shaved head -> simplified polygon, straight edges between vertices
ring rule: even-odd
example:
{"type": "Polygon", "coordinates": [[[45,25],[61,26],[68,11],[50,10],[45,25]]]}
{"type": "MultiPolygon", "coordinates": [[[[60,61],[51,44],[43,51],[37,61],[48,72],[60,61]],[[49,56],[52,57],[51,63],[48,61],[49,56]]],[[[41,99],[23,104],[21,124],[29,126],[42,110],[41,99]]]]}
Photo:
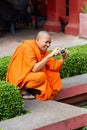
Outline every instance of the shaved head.
{"type": "Polygon", "coordinates": [[[49,32],[45,31],[41,31],[37,34],[36,38],[36,42],[40,50],[45,51],[47,50],[51,43],[51,36],[49,32]]]}
{"type": "Polygon", "coordinates": [[[41,31],[37,34],[36,39],[37,40],[38,40],[45,36],[51,36],[49,32],[45,31],[41,31]]]}

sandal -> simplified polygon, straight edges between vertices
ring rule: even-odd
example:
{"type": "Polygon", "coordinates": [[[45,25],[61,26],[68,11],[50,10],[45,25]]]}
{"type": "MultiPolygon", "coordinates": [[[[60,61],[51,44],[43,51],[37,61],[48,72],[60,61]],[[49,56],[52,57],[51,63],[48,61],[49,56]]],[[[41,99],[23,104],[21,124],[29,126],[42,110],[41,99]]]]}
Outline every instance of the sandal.
{"type": "Polygon", "coordinates": [[[31,100],[35,99],[35,96],[34,96],[29,93],[23,93],[25,94],[21,94],[23,99],[26,100],[31,100]]]}
{"type": "Polygon", "coordinates": [[[29,92],[30,94],[35,96],[36,94],[40,95],[41,93],[41,91],[37,89],[32,88],[28,88],[27,90],[28,94],[29,92]]]}

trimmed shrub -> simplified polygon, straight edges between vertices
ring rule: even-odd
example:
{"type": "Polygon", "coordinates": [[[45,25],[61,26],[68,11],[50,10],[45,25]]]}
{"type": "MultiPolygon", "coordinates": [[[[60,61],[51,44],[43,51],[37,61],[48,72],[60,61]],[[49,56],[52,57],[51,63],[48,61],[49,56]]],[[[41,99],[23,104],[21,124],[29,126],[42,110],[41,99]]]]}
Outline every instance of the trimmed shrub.
{"type": "Polygon", "coordinates": [[[5,80],[6,79],[6,75],[8,67],[8,65],[11,59],[11,56],[7,56],[0,58],[0,80],[5,80]]]}
{"type": "MultiPolygon", "coordinates": [[[[87,73],[87,44],[83,45],[73,47],[69,48],[66,48],[70,50],[70,54],[69,56],[65,61],[63,65],[63,67],[61,71],[60,72],[61,78],[64,78],[73,76],[82,74],[87,73]]],[[[6,56],[8,57],[4,57],[0,58],[0,80],[4,80],[6,79],[6,75],[8,67],[8,65],[11,59],[11,56],[6,56]]],[[[59,59],[61,57],[59,56],[55,56],[55,59],[59,59]]],[[[49,50],[50,52],[53,50],[49,50]]]]}
{"type": "Polygon", "coordinates": [[[23,101],[18,88],[17,86],[13,85],[10,83],[4,81],[0,81],[0,121],[3,120],[9,119],[15,117],[15,116],[19,116],[19,115],[23,114],[24,101],[23,101]]]}
{"type": "MultiPolygon", "coordinates": [[[[73,76],[82,74],[87,73],[87,44],[83,45],[73,47],[69,48],[66,49],[70,50],[70,55],[69,56],[64,62],[62,70],[60,72],[61,78],[64,78],[73,76]]],[[[60,57],[56,56],[56,60],[57,59],[60,57]]]]}
{"type": "Polygon", "coordinates": [[[82,52],[76,53],[78,52],[72,54],[65,60],[62,70],[60,71],[61,77],[62,78],[69,77],[82,74],[87,73],[87,54],[82,52]]]}

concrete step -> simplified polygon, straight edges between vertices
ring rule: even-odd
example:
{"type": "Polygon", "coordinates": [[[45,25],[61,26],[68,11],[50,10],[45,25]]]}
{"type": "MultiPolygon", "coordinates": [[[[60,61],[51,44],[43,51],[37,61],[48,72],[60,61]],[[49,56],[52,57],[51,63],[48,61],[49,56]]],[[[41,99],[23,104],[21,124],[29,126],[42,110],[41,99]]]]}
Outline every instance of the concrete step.
{"type": "Polygon", "coordinates": [[[41,101],[34,99],[36,100],[26,100],[25,103],[25,109],[31,109],[32,111],[32,113],[21,116],[15,118],[9,119],[10,120],[0,122],[0,128],[3,128],[5,130],[70,130],[79,128],[87,125],[87,109],[74,106],[63,103],[62,103],[55,101],[50,100],[46,101],[41,101]]]}
{"type": "Polygon", "coordinates": [[[5,130],[35,130],[33,129],[40,130],[70,130],[80,128],[86,125],[87,125],[87,109],[82,108],[71,105],[70,105],[63,103],[58,102],[58,99],[60,101],[67,99],[68,99],[68,103],[71,102],[70,98],[72,98],[72,100],[74,96],[75,98],[73,101],[75,101],[78,99],[75,96],[79,95],[86,94],[85,96],[87,99],[87,74],[82,74],[84,75],[75,76],[70,78],[66,78],[62,80],[63,84],[63,87],[61,91],[56,95],[54,100],[57,100],[57,101],[50,100],[46,101],[41,101],[34,99],[36,100],[25,100],[25,105],[24,109],[29,109],[33,112],[30,114],[28,114],[14,118],[4,121],[0,122],[0,128],[2,128],[5,130]]]}
{"type": "Polygon", "coordinates": [[[74,104],[78,102],[80,102],[84,100],[87,100],[87,74],[81,74],[83,75],[79,75],[63,79],[62,80],[63,86],[60,92],[58,92],[58,93],[54,98],[54,100],[59,101],[70,104],[74,104]]]}
{"type": "Polygon", "coordinates": [[[67,88],[71,86],[74,86],[87,83],[87,73],[79,75],[78,75],[67,78],[62,79],[63,88],[67,88]]]}

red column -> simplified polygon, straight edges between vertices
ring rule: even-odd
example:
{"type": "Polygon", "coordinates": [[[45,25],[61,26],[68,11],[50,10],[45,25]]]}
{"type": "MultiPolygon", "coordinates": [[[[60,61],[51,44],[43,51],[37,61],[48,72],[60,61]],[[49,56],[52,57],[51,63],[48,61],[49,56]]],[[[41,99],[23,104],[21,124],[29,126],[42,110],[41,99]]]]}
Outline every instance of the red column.
{"type": "Polygon", "coordinates": [[[85,2],[83,1],[87,1],[87,0],[74,0],[76,1],[72,0],[69,0],[69,22],[67,26],[65,28],[65,32],[66,34],[77,35],[79,34],[79,14],[81,11],[81,5],[85,2]]]}
{"type": "Polygon", "coordinates": [[[66,14],[66,4],[65,0],[47,0],[47,20],[44,27],[45,30],[55,32],[60,32],[61,30],[60,16],[65,16],[66,14]]]}

